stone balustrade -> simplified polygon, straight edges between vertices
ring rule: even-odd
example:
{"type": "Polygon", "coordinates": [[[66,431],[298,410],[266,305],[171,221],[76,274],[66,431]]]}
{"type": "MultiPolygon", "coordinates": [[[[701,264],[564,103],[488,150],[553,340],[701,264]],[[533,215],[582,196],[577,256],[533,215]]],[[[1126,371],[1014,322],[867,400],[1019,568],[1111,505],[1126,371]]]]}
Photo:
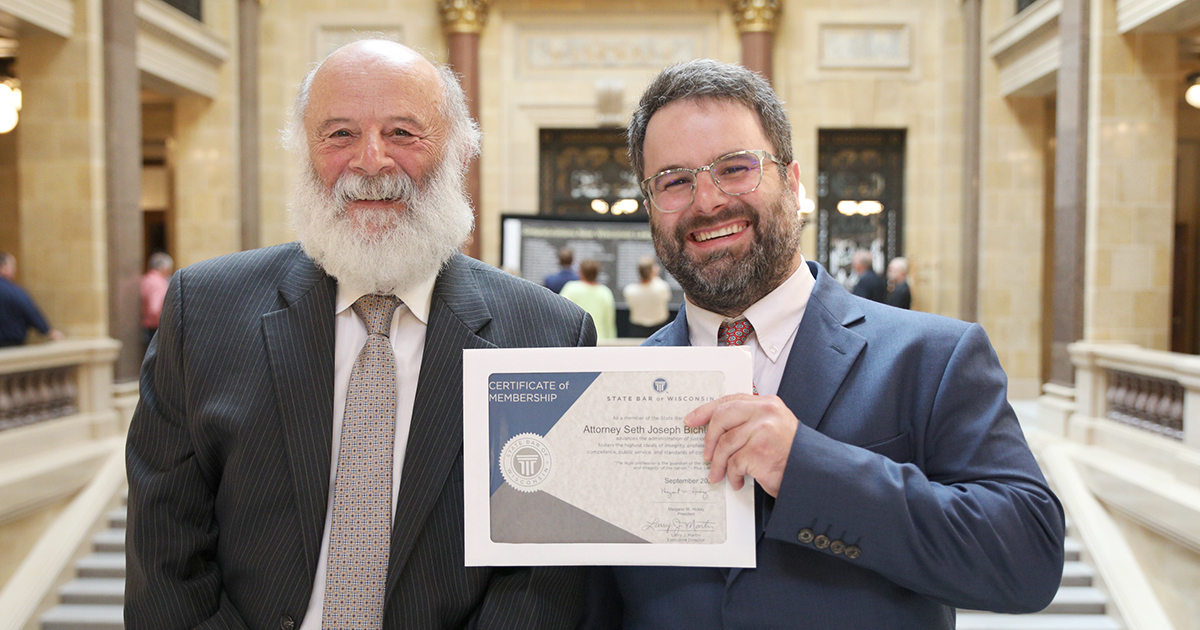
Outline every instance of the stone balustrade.
{"type": "Polygon", "coordinates": [[[1189,447],[1200,449],[1200,356],[1188,355],[1147,349],[1132,345],[1085,342],[1076,342],[1069,347],[1076,372],[1076,386],[1075,397],[1078,413],[1085,417],[1109,419],[1182,442],[1189,447]]]}
{"type": "Polygon", "coordinates": [[[62,340],[57,342],[0,349],[0,431],[35,424],[49,419],[81,413],[90,413],[111,410],[113,402],[113,367],[120,345],[112,338],[62,340]]]}

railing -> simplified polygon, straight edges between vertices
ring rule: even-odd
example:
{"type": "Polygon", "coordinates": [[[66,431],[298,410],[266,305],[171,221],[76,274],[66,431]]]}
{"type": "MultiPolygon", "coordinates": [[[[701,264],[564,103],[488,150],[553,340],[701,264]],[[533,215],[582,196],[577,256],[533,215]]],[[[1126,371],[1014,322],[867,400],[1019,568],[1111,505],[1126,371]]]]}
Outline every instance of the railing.
{"type": "Polygon", "coordinates": [[[1188,355],[1146,349],[1132,345],[1079,342],[1070,345],[1070,353],[1076,369],[1076,398],[1079,413],[1085,417],[1109,419],[1182,442],[1191,447],[1200,448],[1200,356],[1188,355]]]}
{"type": "Polygon", "coordinates": [[[26,425],[52,418],[73,414],[78,410],[74,365],[14,374],[0,374],[0,430],[26,425]]]}
{"type": "Polygon", "coordinates": [[[1105,397],[1107,404],[1105,417],[1181,441],[1183,440],[1183,411],[1184,389],[1177,381],[1116,370],[1110,370],[1105,397]]]}
{"type": "Polygon", "coordinates": [[[38,423],[53,418],[80,413],[95,412],[112,409],[113,363],[120,347],[117,341],[107,338],[70,340],[0,349],[0,431],[38,423]]]}

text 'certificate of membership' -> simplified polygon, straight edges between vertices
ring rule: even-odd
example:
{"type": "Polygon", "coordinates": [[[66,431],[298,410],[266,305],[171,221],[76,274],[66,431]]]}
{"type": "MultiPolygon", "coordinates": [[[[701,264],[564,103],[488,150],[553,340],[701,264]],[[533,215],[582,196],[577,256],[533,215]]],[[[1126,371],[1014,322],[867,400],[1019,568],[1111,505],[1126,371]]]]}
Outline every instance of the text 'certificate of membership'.
{"type": "Polygon", "coordinates": [[[737,492],[725,481],[708,484],[708,465],[703,458],[706,427],[685,427],[683,417],[699,406],[728,394],[752,392],[752,357],[744,347],[607,347],[603,348],[496,349],[464,351],[464,434],[465,556],[467,566],[593,565],[660,565],[752,568],[755,564],[755,525],[753,483],[749,481],[737,492]]]}

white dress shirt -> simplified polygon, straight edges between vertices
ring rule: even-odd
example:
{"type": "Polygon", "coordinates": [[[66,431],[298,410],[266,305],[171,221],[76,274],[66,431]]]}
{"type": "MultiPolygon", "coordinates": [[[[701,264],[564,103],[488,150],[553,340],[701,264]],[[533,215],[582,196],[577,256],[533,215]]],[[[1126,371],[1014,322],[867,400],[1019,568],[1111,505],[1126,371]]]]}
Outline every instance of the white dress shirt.
{"type": "MultiPolygon", "coordinates": [[[[798,327],[803,317],[815,280],[803,258],[799,268],[786,280],[770,293],[748,308],[741,316],[746,318],[754,329],[743,346],[749,348],[754,357],[754,383],[759,395],[776,395],[798,327]]],[[[691,346],[716,346],[720,324],[734,320],[695,305],[688,299],[686,309],[691,346]]]]}
{"type": "MultiPolygon", "coordinates": [[[[340,445],[340,435],[351,371],[356,360],[367,339],[367,328],[351,307],[355,301],[366,293],[339,282],[335,314],[334,411],[332,433],[332,450],[329,493],[318,564],[308,610],[298,630],[321,630],[332,510],[333,491],[340,445]]],[[[391,510],[394,517],[421,364],[432,292],[436,278],[432,277],[420,285],[397,295],[403,302],[394,313],[389,336],[395,354],[397,373],[397,413],[394,443],[391,510]]]]}

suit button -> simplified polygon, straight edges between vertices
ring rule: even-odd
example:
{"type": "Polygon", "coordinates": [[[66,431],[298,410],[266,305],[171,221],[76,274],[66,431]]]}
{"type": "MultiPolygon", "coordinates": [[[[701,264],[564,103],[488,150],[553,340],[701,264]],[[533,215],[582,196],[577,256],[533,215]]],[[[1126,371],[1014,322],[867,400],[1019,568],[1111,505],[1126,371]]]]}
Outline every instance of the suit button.
{"type": "Polygon", "coordinates": [[[845,554],[847,558],[853,560],[858,558],[861,554],[861,550],[856,546],[850,545],[845,550],[845,554]]]}
{"type": "Polygon", "coordinates": [[[818,535],[815,539],[813,544],[816,548],[821,549],[825,549],[830,545],[830,541],[828,537],[824,535],[818,535]]]}
{"type": "Polygon", "coordinates": [[[833,540],[830,546],[830,550],[835,554],[840,554],[844,553],[846,549],[846,545],[842,541],[838,540],[833,540]]]}
{"type": "Polygon", "coordinates": [[[814,532],[810,529],[806,528],[801,530],[800,530],[797,537],[800,542],[807,544],[812,542],[814,538],[814,532]]]}
{"type": "Polygon", "coordinates": [[[280,617],[279,624],[280,630],[294,630],[295,626],[294,620],[288,615],[284,615],[280,617]]]}

